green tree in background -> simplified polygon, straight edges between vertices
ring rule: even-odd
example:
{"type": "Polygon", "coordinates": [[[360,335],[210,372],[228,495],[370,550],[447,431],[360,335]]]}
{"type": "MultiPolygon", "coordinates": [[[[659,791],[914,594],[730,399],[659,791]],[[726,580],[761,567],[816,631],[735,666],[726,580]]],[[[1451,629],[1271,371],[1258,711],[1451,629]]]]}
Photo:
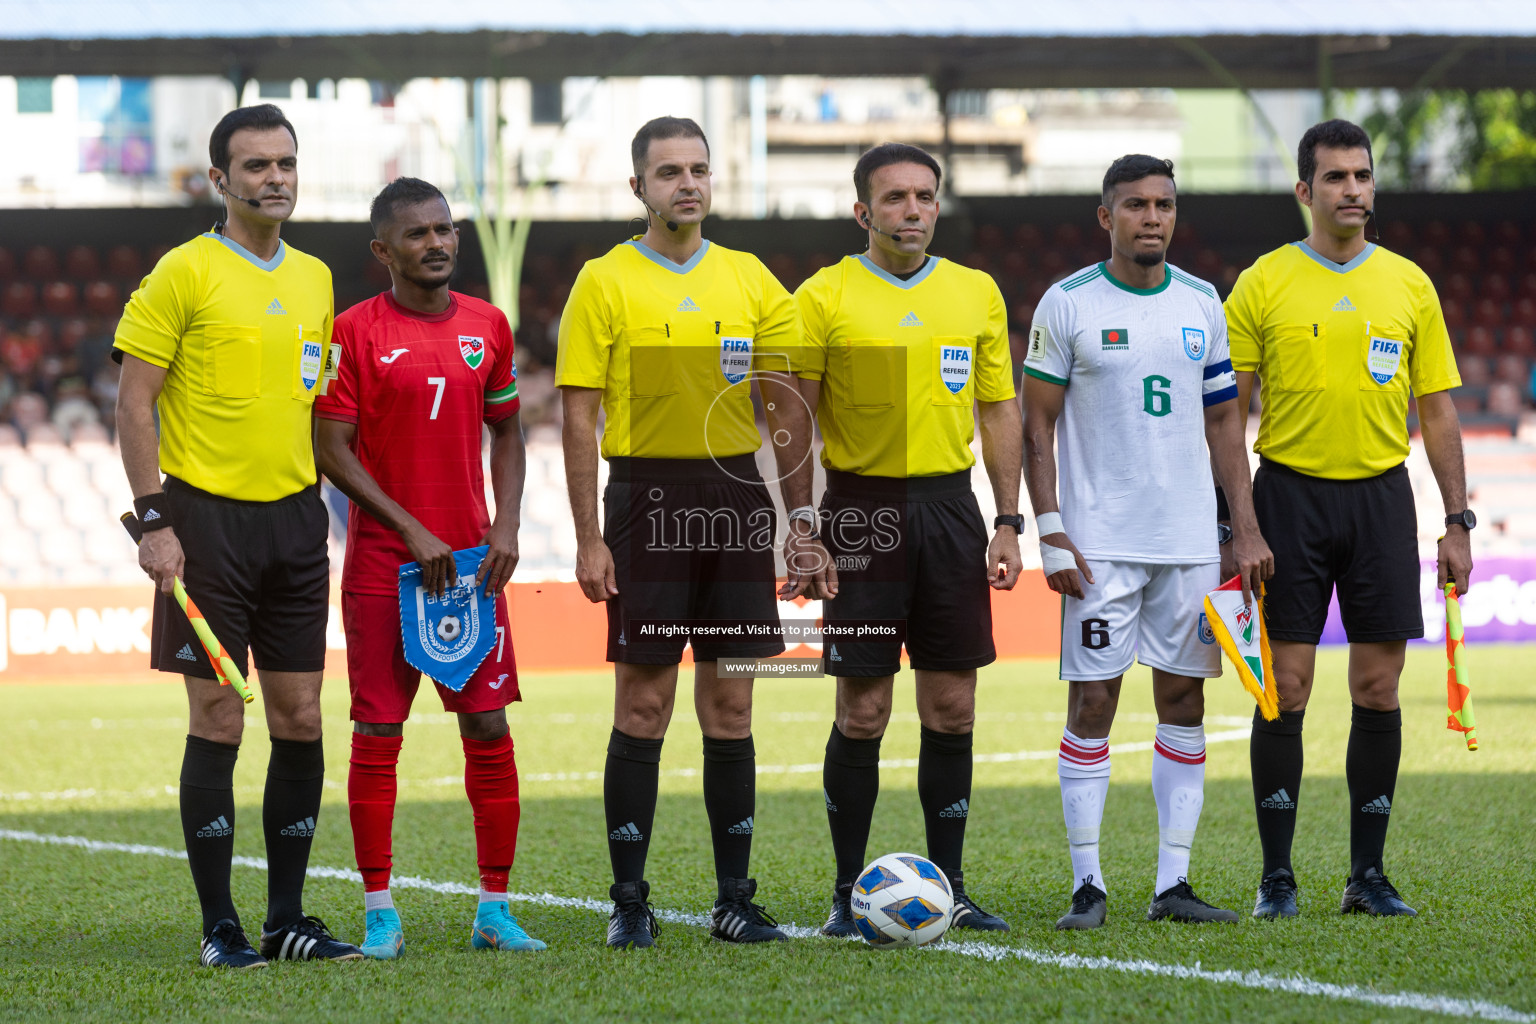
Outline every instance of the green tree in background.
{"type": "Polygon", "coordinates": [[[1373,140],[1378,173],[1385,184],[1398,188],[1428,188],[1427,165],[1423,158],[1424,147],[1432,136],[1448,128],[1458,139],[1452,155],[1454,171],[1461,187],[1479,190],[1506,190],[1536,186],[1536,93],[1505,89],[1471,92],[1444,90],[1416,90],[1400,93],[1394,106],[1379,103],[1361,122],[1373,140]]]}
{"type": "Polygon", "coordinates": [[[1462,97],[1465,146],[1463,169],[1474,189],[1491,190],[1515,189],[1536,186],[1536,93],[1502,89],[1481,91],[1462,97]]]}

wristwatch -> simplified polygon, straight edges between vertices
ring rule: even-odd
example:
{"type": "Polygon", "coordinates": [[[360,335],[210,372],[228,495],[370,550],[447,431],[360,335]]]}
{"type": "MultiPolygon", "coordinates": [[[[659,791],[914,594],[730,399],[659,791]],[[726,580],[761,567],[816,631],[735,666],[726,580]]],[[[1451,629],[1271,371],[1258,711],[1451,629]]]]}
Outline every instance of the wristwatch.
{"type": "Polygon", "coordinates": [[[1025,520],[1023,514],[1014,514],[1010,515],[998,515],[994,520],[994,530],[1005,526],[1009,526],[1013,528],[1017,534],[1022,534],[1025,520]]]}
{"type": "Polygon", "coordinates": [[[1232,529],[1229,524],[1221,523],[1217,523],[1217,533],[1219,545],[1225,545],[1231,542],[1233,534],[1232,529]]]}
{"type": "Polygon", "coordinates": [[[1477,518],[1471,509],[1466,509],[1458,513],[1452,515],[1448,515],[1445,519],[1445,525],[1448,527],[1454,525],[1460,525],[1469,531],[1473,529],[1477,523],[1477,518]]]}

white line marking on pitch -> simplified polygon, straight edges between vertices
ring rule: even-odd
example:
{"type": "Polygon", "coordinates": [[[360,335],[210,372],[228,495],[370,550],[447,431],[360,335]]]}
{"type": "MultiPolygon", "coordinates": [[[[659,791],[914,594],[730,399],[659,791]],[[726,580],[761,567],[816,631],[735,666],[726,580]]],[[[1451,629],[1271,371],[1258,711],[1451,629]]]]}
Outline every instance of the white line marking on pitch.
{"type": "MultiPolygon", "coordinates": [[[[99,790],[91,787],[39,792],[26,791],[0,792],[0,801],[39,801],[50,802],[93,799],[114,799],[176,795],[178,791],[174,785],[135,790],[99,790]]],[[[973,755],[973,761],[978,764],[1005,763],[1056,759],[1059,750],[1020,751],[973,755]]],[[[518,780],[525,783],[580,781],[600,781],[605,777],[602,771],[521,773],[518,780]]],[[[781,765],[757,765],[757,775],[818,773],[823,770],[823,762],[781,765]]],[[[463,775],[450,775],[426,779],[399,779],[400,788],[462,786],[463,775]]],[[[1247,740],[1251,729],[1245,728],[1208,734],[1206,744],[1247,740]]],[[[1153,749],[1153,741],[1137,741],[1110,745],[1111,755],[1146,752],[1153,749]]],[[[881,759],[880,767],[890,769],[916,768],[917,758],[881,759]]],[[[701,774],[700,768],[663,769],[659,775],[666,777],[695,777],[701,774]]],[[[237,787],[237,793],[259,793],[260,786],[237,787]]],[[[341,783],[328,779],[327,788],[340,789],[341,783]]]]}
{"type": "MultiPolygon", "coordinates": [[[[1358,986],[1318,982],[1298,975],[1281,976],[1254,971],[1216,970],[1145,960],[1131,960],[1037,951],[1026,947],[997,945],[976,941],[943,942],[925,949],[923,953],[956,953],[988,961],[1018,960],[1066,969],[1106,970],[1121,973],[1189,980],[1362,1003],[1380,1007],[1521,1024],[1536,1024],[1536,1016],[1488,1001],[1410,992],[1380,992],[1358,986]]],[[[157,846],[93,840],[82,837],[0,829],[0,839],[75,848],[91,852],[111,852],[186,860],[186,851],[157,846]]],[[[589,898],[560,896],[548,893],[508,893],[513,902],[608,913],[611,903],[589,898]]],[[[474,896],[479,888],[463,884],[397,875],[391,879],[391,887],[419,889],[441,894],[474,896]]],[[[356,870],[330,867],[309,867],[308,877],[340,880],[361,884],[361,876],[356,870]]],[[[665,922],[707,927],[708,915],[671,910],[656,910],[656,916],[665,922]]],[[[232,864],[264,871],[268,866],[264,858],[235,856],[232,864]]],[[[779,926],[795,939],[816,936],[816,930],[791,924],[779,926]]]]}

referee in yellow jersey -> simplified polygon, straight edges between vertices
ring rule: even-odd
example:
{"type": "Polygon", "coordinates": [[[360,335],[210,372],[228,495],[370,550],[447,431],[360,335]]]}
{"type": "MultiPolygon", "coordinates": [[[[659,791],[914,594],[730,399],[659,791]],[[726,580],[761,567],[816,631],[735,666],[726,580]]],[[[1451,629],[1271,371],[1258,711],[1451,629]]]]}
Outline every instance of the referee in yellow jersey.
{"type": "Polygon", "coordinates": [[[940,165],[914,145],[884,144],[863,153],[854,170],[856,220],[868,233],[868,250],[818,272],[795,293],[804,336],[795,367],[806,402],[819,418],[828,486],[818,514],[810,505],[811,475],[807,465],[786,480],[786,504],[791,505],[788,592],[824,598],[824,670],[837,677],[835,720],[826,749],[823,784],[837,867],[832,908],[824,934],[858,935],[850,904],[852,886],[861,867],[879,786],[878,762],[903,641],[914,673],[921,732],[917,787],[925,818],[929,858],[949,877],[955,899],[955,927],[1006,932],[1007,922],[980,907],[966,892],[961,863],[971,792],[976,669],[995,660],[989,588],[1011,590],[1020,570],[1018,495],[1021,470],[1022,418],[1015,397],[1004,300],[989,275],[927,254],[939,212],[940,165]],[[989,535],[971,486],[973,424],[980,418],[984,462],[999,514],[989,535]],[[893,639],[858,639],[859,630],[900,629],[893,639]]]}
{"type": "MultiPolygon", "coordinates": [[[[752,677],[720,677],[717,659],[767,657],[782,652],[774,587],[776,513],[752,454],[762,445],[751,391],[758,371],[785,371],[796,334],[793,299],[756,257],[709,243],[700,230],[711,200],[710,153],[703,131],[691,120],[666,116],[646,123],[633,138],[631,189],[647,210],[646,231],[583,266],[560,321],[556,382],[563,392],[565,464],[578,541],[577,578],[589,600],[608,603],[608,656],[616,671],[615,717],[605,770],[604,801],[614,882],[607,942],[612,948],[651,947],[657,932],[644,873],[656,802],[660,754],[672,709],[684,644],[693,645],[695,709],[703,735],[703,786],[718,882],[710,934],[728,942],[761,942],[786,938],[756,902],[749,864],[755,812],[755,751],[751,733],[752,677]],[[600,408],[606,417],[600,452],[610,465],[601,527],[597,511],[598,444],[595,436],[600,408]]],[[[776,432],[785,402],[771,399],[795,394],[786,376],[773,389],[761,384],[769,422],[776,432]]]]}
{"type": "Polygon", "coordinates": [[[235,968],[261,967],[270,959],[358,959],[359,949],[333,939],[322,922],[302,912],[303,884],[321,798],[324,769],[319,701],[328,609],[327,516],[317,492],[311,441],[311,407],[324,371],[333,313],[331,274],[324,264],[285,245],[278,232],[293,211],[297,189],[297,142],[292,126],[276,106],[268,104],[230,111],[210,135],[210,179],[226,201],[224,221],[166,255],[131,296],[116,332],[114,356],[122,363],[117,419],[123,461],[143,530],[139,563],[156,583],[151,658],[155,668],[184,675],[191,719],[180,779],[180,811],[191,871],[203,913],[202,964],[235,968]],[[254,654],[271,743],[262,818],[268,865],[268,907],[259,953],[249,945],[231,898],[229,881],[236,814],[231,780],[243,732],[244,706],[231,688],[221,686],[199,640],[169,594],[178,575],[243,674],[254,654]]]}
{"type": "Polygon", "coordinates": [[[1297,884],[1290,857],[1302,776],[1302,725],[1314,678],[1315,654],[1335,588],[1350,647],[1348,686],[1354,709],[1345,766],[1350,802],[1351,869],[1342,897],[1342,911],[1414,916],[1383,872],[1383,851],[1402,751],[1398,686],[1408,640],[1423,635],[1414,497],[1404,462],[1411,446],[1405,416],[1413,395],[1425,447],[1447,513],[1438,553],[1439,584],[1453,580],[1464,593],[1472,566],[1468,533],[1476,524],[1467,502],[1459,422],[1448,390],[1461,384],[1440,305],[1431,281],[1414,263],[1365,240],[1376,200],[1370,137],[1350,121],[1332,120],[1310,127],[1299,144],[1297,197],[1312,213],[1309,237],[1264,255],[1240,276],[1226,305],[1231,355],[1244,411],[1257,378],[1263,395],[1253,496],[1260,527],[1276,555],[1265,608],[1282,716],[1272,723],[1255,714],[1250,754],[1263,867],[1254,916],[1271,918],[1297,915],[1297,884]]]}

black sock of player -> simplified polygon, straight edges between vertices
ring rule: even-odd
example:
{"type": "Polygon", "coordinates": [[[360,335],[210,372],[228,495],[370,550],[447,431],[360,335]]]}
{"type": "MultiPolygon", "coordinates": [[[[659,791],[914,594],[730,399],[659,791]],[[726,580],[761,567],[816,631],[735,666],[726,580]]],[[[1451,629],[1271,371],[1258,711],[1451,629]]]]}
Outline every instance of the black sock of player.
{"type": "Polygon", "coordinates": [[[852,883],[862,869],[871,822],[879,791],[879,756],[882,739],[849,739],[834,724],[827,744],[824,765],[824,792],[836,863],[836,882],[852,883]]]}
{"type": "Polygon", "coordinates": [[[961,870],[963,848],[973,773],[973,733],[945,734],[922,726],[917,777],[917,788],[925,819],[928,857],[951,878],[961,870]]]}
{"type": "Polygon", "coordinates": [[[1351,802],[1350,834],[1351,878],[1357,880],[1372,866],[1381,872],[1385,839],[1389,824],[1402,747],[1400,709],[1378,711],[1354,705],[1346,758],[1346,776],[1351,802]]]}
{"type": "Polygon", "coordinates": [[[206,937],[217,921],[228,918],[238,922],[238,914],[232,902],[230,883],[235,815],[232,778],[240,747],[187,735],[180,778],[179,805],[189,865],[203,915],[203,932],[206,937]]]}
{"type": "Polygon", "coordinates": [[[717,879],[748,878],[755,811],[755,747],[751,736],[741,739],[716,739],[705,735],[703,739],[703,787],[705,806],[709,816],[717,879]]]}
{"type": "Polygon", "coordinates": [[[604,805],[609,837],[609,852],[615,883],[643,880],[657,798],[659,766],[663,740],[636,738],[614,729],[611,734],[604,774],[604,805]]]}
{"type": "Polygon", "coordinates": [[[1263,876],[1281,868],[1291,869],[1291,849],[1295,828],[1303,768],[1303,745],[1302,730],[1305,711],[1283,711],[1276,721],[1265,721],[1257,709],[1254,715],[1250,747],[1250,764],[1257,821],[1263,856],[1263,876]]]}
{"type": "Polygon", "coordinates": [[[303,916],[302,901],[306,870],[322,796],[324,776],[323,740],[297,741],[273,737],[263,801],[263,823],[268,865],[268,908],[265,930],[272,931],[296,922],[303,916]]]}

